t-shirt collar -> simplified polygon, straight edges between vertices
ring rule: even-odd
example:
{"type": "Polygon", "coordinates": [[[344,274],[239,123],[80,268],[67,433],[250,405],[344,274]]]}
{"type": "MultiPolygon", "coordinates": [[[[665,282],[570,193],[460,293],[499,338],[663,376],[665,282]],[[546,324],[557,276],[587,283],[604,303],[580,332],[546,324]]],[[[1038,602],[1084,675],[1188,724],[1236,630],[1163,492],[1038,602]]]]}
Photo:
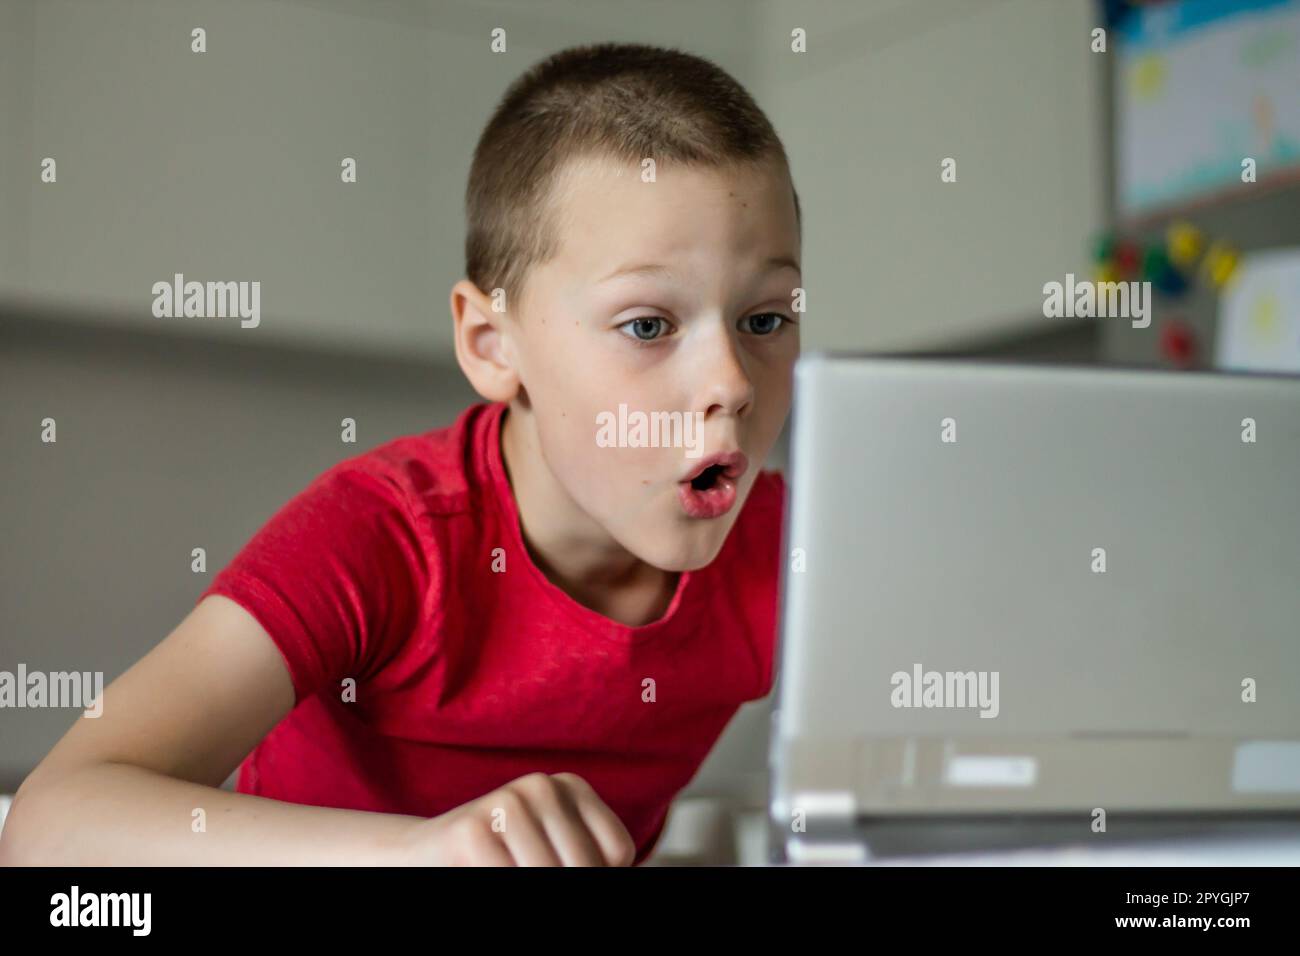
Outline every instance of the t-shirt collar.
{"type": "Polygon", "coordinates": [[[685,619],[693,592],[689,587],[697,572],[688,571],[680,573],[675,592],[667,609],[661,617],[644,625],[632,626],[613,620],[578,602],[546,577],[533,561],[523,541],[517,505],[509,480],[501,448],[502,424],[509,408],[508,403],[498,402],[490,405],[479,430],[482,460],[486,460],[492,500],[506,530],[508,542],[507,559],[516,566],[522,565],[530,579],[557,608],[587,629],[624,640],[639,641],[653,637],[685,619]]]}

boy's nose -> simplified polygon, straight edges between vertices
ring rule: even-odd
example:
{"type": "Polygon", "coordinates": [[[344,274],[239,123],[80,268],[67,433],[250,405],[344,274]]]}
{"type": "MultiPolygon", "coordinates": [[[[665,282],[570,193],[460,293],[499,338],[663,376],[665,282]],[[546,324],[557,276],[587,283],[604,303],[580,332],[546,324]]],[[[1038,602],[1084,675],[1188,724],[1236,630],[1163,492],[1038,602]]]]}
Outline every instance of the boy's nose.
{"type": "Polygon", "coordinates": [[[720,329],[712,334],[704,347],[699,381],[703,385],[697,407],[705,412],[706,417],[722,414],[740,417],[748,412],[754,397],[754,387],[735,337],[720,329]]]}

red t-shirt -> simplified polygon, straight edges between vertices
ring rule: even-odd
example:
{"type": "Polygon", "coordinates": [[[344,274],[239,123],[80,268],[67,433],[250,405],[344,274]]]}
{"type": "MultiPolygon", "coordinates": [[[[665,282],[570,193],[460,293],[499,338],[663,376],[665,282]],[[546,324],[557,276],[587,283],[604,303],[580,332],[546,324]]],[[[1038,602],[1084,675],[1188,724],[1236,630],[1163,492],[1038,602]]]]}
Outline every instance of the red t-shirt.
{"type": "Polygon", "coordinates": [[[623,625],[577,603],[542,574],[526,551],[498,442],[504,403],[467,408],[452,427],[399,438],[331,467],[273,515],[204,592],[233,598],[261,623],[285,657],[297,704],[244,761],[237,790],[294,803],[433,817],[531,772],[573,772],[586,780],[629,829],[642,863],[661,834],[670,802],[691,778],[742,702],[766,696],[772,685],[784,482],[775,471],[760,474],[717,559],[701,570],[684,573],[663,617],[642,627],[623,625]],[[642,700],[645,678],[654,678],[655,701],[642,700]],[[345,702],[347,677],[355,680],[355,700],[345,702]]]}

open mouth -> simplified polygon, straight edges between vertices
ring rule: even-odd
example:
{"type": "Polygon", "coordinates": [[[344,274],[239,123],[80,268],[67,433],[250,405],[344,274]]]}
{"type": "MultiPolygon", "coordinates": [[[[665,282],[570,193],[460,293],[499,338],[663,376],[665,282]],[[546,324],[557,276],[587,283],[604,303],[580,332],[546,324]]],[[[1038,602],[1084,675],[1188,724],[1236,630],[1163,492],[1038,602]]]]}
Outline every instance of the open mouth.
{"type": "Polygon", "coordinates": [[[746,457],[739,451],[711,456],[703,462],[695,473],[681,480],[678,487],[680,504],[688,517],[700,519],[715,518],[725,514],[734,506],[738,495],[738,483],[748,466],[746,457]]]}
{"type": "Polygon", "coordinates": [[[724,475],[725,469],[720,463],[709,466],[697,476],[691,479],[690,484],[695,491],[706,491],[714,487],[724,475]]]}

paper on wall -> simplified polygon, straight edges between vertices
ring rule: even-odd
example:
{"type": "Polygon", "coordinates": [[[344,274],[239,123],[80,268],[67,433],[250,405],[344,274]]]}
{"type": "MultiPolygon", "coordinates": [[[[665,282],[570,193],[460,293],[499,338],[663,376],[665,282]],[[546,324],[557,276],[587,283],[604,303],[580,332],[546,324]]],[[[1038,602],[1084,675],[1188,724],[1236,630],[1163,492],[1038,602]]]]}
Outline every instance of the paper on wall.
{"type": "Polygon", "coordinates": [[[1248,254],[1240,261],[1237,273],[1221,294],[1216,344],[1216,365],[1222,369],[1234,370],[1300,373],[1300,247],[1248,254]]]}

